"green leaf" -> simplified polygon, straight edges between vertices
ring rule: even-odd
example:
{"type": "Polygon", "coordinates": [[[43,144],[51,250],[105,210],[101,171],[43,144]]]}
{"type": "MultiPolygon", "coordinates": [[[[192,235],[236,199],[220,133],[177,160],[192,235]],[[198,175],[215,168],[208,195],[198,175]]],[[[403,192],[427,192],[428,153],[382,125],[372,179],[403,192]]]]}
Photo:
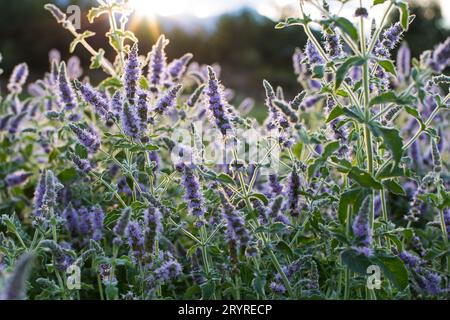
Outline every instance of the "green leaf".
{"type": "Polygon", "coordinates": [[[149,144],[148,143],[144,145],[142,149],[145,151],[155,151],[159,150],[159,147],[157,145],[149,144]]]}
{"type": "Polygon", "coordinates": [[[81,144],[77,143],[75,146],[75,154],[82,159],[87,159],[88,157],[88,153],[87,149],[83,146],[81,144]]]}
{"type": "Polygon", "coordinates": [[[385,3],[387,1],[385,0],[374,0],[373,2],[373,6],[374,6],[385,3]]]}
{"type": "Polygon", "coordinates": [[[379,190],[382,189],[382,185],[371,176],[371,174],[357,167],[352,167],[352,169],[349,173],[348,176],[363,187],[379,190]]]}
{"type": "Polygon", "coordinates": [[[418,110],[414,108],[407,106],[404,107],[404,108],[406,112],[415,118],[418,122],[421,127],[422,130],[425,130],[426,126],[418,110]]]}
{"type": "Polygon", "coordinates": [[[405,170],[403,168],[399,167],[398,163],[392,163],[388,165],[385,168],[377,174],[377,178],[381,180],[390,178],[401,177],[405,176],[406,174],[405,170]]]}
{"type": "Polygon", "coordinates": [[[265,195],[260,193],[254,193],[250,195],[250,198],[255,198],[263,202],[265,204],[263,205],[268,205],[269,201],[265,195]]]}
{"type": "Polygon", "coordinates": [[[377,123],[373,123],[369,125],[370,129],[376,137],[380,137],[383,139],[384,143],[388,148],[391,152],[393,159],[396,163],[400,162],[404,152],[403,149],[403,140],[398,129],[383,127],[377,123]]]}
{"type": "Polygon", "coordinates": [[[329,143],[325,146],[323,154],[312,163],[308,168],[308,178],[312,178],[315,174],[321,165],[323,165],[327,160],[335,151],[339,149],[340,145],[340,141],[335,141],[329,143]]]}
{"type": "Polygon", "coordinates": [[[119,89],[123,87],[122,83],[120,79],[116,77],[109,77],[101,82],[99,85],[100,88],[105,89],[112,88],[119,89]]]}
{"type": "Polygon", "coordinates": [[[91,63],[90,68],[93,69],[97,69],[101,67],[101,63],[104,58],[105,51],[103,49],[99,49],[99,50],[97,54],[91,58],[91,63]]]}
{"type": "Polygon", "coordinates": [[[404,190],[401,185],[392,179],[388,180],[385,180],[382,182],[385,188],[392,193],[398,195],[402,196],[406,196],[406,192],[404,190]]]}
{"type": "Polygon", "coordinates": [[[18,231],[16,226],[12,219],[12,218],[7,215],[3,215],[1,218],[1,222],[7,227],[9,233],[10,232],[12,234],[18,234],[18,231]]]}
{"type": "Polygon", "coordinates": [[[339,18],[335,20],[337,27],[350,36],[353,40],[357,41],[358,39],[358,32],[354,25],[347,19],[342,17],[339,17],[339,18]]]}
{"type": "Polygon", "coordinates": [[[264,297],[265,295],[265,290],[266,280],[263,276],[259,275],[256,275],[252,282],[252,285],[256,292],[259,296],[264,297]]]}
{"type": "Polygon", "coordinates": [[[141,76],[140,80],[139,81],[139,87],[144,90],[149,90],[149,86],[150,87],[147,79],[145,78],[147,77],[141,76]]]}
{"type": "Polygon", "coordinates": [[[326,123],[328,123],[343,115],[345,115],[352,119],[356,120],[360,123],[364,123],[364,117],[360,112],[359,110],[354,107],[349,108],[343,107],[338,105],[331,111],[326,121],[326,123]]]}
{"type": "Polygon", "coordinates": [[[295,156],[296,156],[300,161],[301,157],[303,150],[303,145],[300,141],[299,143],[297,143],[292,147],[292,151],[295,156]]]}
{"type": "Polygon", "coordinates": [[[107,285],[106,287],[105,285],[105,293],[108,300],[116,300],[118,296],[119,292],[118,288],[115,286],[111,285],[107,285]]]}
{"type": "Polygon", "coordinates": [[[404,290],[408,285],[409,281],[407,269],[401,259],[397,257],[387,253],[383,252],[378,252],[370,259],[375,263],[382,269],[384,275],[400,290],[404,290]]]}
{"type": "Polygon", "coordinates": [[[276,222],[270,226],[268,231],[271,233],[280,233],[286,230],[286,225],[280,222],[276,222]]]}
{"type": "Polygon", "coordinates": [[[217,178],[218,180],[224,183],[233,184],[235,184],[235,182],[233,178],[232,177],[225,173],[222,173],[217,176],[217,178]]]}
{"type": "Polygon", "coordinates": [[[336,73],[336,77],[334,90],[337,91],[340,87],[344,81],[350,69],[354,66],[358,66],[364,64],[365,61],[366,60],[360,57],[350,57],[339,67],[336,73]]]}
{"type": "Polygon", "coordinates": [[[215,292],[216,287],[214,282],[213,281],[209,281],[201,285],[202,294],[202,298],[205,300],[210,300],[215,292]]]}
{"type": "Polygon", "coordinates": [[[408,31],[409,27],[409,20],[410,16],[409,9],[409,4],[406,2],[400,1],[396,1],[396,3],[395,4],[398,9],[400,13],[400,18],[401,24],[404,30],[404,31],[408,31]]]}
{"type": "Polygon", "coordinates": [[[60,181],[63,183],[67,183],[75,180],[78,176],[77,171],[73,168],[69,168],[64,170],[58,175],[59,182],[60,181]]]}
{"type": "Polygon", "coordinates": [[[294,254],[294,253],[290,246],[284,241],[279,241],[276,246],[277,250],[278,251],[285,253],[287,255],[292,257],[294,254]]]}
{"type": "Polygon", "coordinates": [[[324,77],[325,71],[325,67],[322,65],[318,65],[313,68],[313,78],[316,79],[322,79],[324,77]]]}
{"type": "Polygon", "coordinates": [[[334,120],[343,115],[344,115],[344,109],[339,105],[337,105],[330,113],[326,121],[326,123],[329,123],[334,120]]]}
{"type": "Polygon", "coordinates": [[[187,252],[186,255],[187,258],[189,258],[193,256],[197,251],[199,247],[197,245],[193,245],[195,246],[190,247],[187,252]]]}
{"type": "Polygon", "coordinates": [[[283,22],[279,22],[275,27],[275,29],[283,29],[290,26],[299,25],[304,25],[308,24],[311,20],[307,17],[305,19],[295,18],[288,18],[284,21],[283,22]]]}
{"type": "Polygon", "coordinates": [[[390,103],[394,103],[401,106],[411,104],[412,102],[413,97],[409,96],[404,97],[400,96],[398,96],[393,92],[387,92],[377,96],[371,100],[369,106],[371,107],[375,105],[382,104],[390,103]]]}
{"type": "Polygon", "coordinates": [[[366,275],[367,273],[367,269],[373,264],[369,259],[368,257],[364,255],[359,253],[353,249],[347,249],[341,253],[341,258],[344,264],[352,271],[361,274],[366,275]]]}
{"type": "Polygon", "coordinates": [[[350,109],[348,108],[344,108],[344,114],[349,117],[359,122],[360,123],[364,123],[364,116],[359,109],[358,109],[354,106],[353,105],[350,109]]]}
{"type": "Polygon", "coordinates": [[[397,76],[397,74],[394,63],[390,60],[377,60],[378,64],[387,72],[395,76],[397,76]]]}
{"type": "Polygon", "coordinates": [[[338,215],[340,223],[345,225],[347,218],[349,206],[353,206],[354,211],[358,211],[361,204],[366,195],[366,191],[358,186],[354,188],[350,189],[341,194],[338,210],[338,215]]]}
{"type": "Polygon", "coordinates": [[[89,23],[93,23],[95,19],[99,17],[104,14],[107,14],[108,12],[109,11],[105,8],[101,7],[98,7],[90,9],[87,15],[87,16],[89,23]]]}

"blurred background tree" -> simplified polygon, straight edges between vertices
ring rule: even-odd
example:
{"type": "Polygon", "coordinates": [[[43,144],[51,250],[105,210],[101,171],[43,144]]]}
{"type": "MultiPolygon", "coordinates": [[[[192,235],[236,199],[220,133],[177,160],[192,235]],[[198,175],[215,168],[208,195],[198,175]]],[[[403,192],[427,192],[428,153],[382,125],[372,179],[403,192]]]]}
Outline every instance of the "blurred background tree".
{"type": "MultiPolygon", "coordinates": [[[[217,17],[202,19],[190,17],[182,23],[177,23],[174,18],[159,16],[156,29],[154,22],[142,20],[138,23],[133,23],[133,30],[140,40],[140,49],[142,53],[149,51],[159,33],[165,33],[171,41],[168,51],[169,60],[191,51],[199,63],[211,64],[216,62],[222,65],[222,78],[225,85],[236,90],[238,97],[252,96],[261,104],[263,100],[262,79],[267,79],[277,85],[282,85],[289,96],[295,95],[299,89],[292,71],[292,61],[291,56],[296,47],[303,47],[307,39],[300,28],[290,28],[282,30],[274,30],[275,22],[251,8],[245,8],[217,17]]],[[[71,35],[60,27],[42,6],[50,0],[22,0],[18,1],[0,0],[0,11],[2,15],[0,22],[0,51],[3,55],[2,69],[8,74],[16,64],[26,60],[30,66],[32,79],[36,79],[48,70],[48,51],[53,48],[59,49],[64,60],[70,56],[68,48],[72,40],[71,35]]],[[[415,57],[425,50],[430,49],[450,36],[450,31],[443,22],[440,5],[433,1],[421,1],[421,4],[413,3],[412,9],[416,17],[415,21],[406,37],[415,57]]],[[[97,37],[89,39],[96,48],[103,47],[107,49],[108,45],[102,34],[106,33],[107,21],[99,19],[91,26],[83,16],[82,26],[97,33],[97,37]]],[[[63,7],[73,4],[80,5],[84,14],[95,1],[91,0],[60,0],[55,2],[63,7]]],[[[86,69],[90,58],[80,46],[75,52],[81,59],[86,69]]],[[[102,75],[90,71],[91,78],[95,81],[102,75]]],[[[2,87],[6,84],[3,78],[2,87]]]]}

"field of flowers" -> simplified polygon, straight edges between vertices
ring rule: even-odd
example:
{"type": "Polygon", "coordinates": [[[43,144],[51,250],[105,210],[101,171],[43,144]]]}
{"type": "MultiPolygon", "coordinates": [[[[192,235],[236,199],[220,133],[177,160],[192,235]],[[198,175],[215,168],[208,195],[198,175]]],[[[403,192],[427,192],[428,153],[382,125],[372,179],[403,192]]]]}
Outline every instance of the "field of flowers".
{"type": "Polygon", "coordinates": [[[90,22],[101,16],[109,16],[110,30],[106,35],[117,59],[109,62],[103,49],[88,44],[94,32],[77,30],[64,12],[51,3],[44,7],[74,39],[69,51],[82,46],[93,56],[90,68],[104,70],[104,81],[92,84],[75,56],[63,62],[57,50],[49,53],[49,72],[36,82],[28,82],[29,65],[18,64],[10,76],[0,75],[8,84],[0,99],[0,299],[65,299],[126,299],[448,299],[450,286],[450,210],[449,139],[450,77],[444,74],[450,63],[450,40],[414,59],[402,37],[414,21],[404,0],[374,0],[371,8],[358,7],[353,22],[332,11],[325,1],[307,1],[322,13],[322,19],[312,19],[300,0],[300,15],[279,23],[274,28],[296,27],[310,39],[305,47],[293,52],[293,72],[298,76],[299,92],[296,97],[286,97],[282,88],[261,79],[261,90],[265,90],[269,116],[263,125],[248,116],[254,103],[250,97],[236,104],[232,92],[220,83],[220,65],[204,66],[189,53],[169,62],[164,48],[177,45],[162,35],[149,53],[139,51],[139,41],[126,26],[131,12],[125,1],[98,0],[98,6],[88,12],[90,22]],[[371,9],[382,5],[387,8],[380,23],[372,23],[371,9]],[[397,10],[400,18],[392,23],[389,17],[397,10]]]}

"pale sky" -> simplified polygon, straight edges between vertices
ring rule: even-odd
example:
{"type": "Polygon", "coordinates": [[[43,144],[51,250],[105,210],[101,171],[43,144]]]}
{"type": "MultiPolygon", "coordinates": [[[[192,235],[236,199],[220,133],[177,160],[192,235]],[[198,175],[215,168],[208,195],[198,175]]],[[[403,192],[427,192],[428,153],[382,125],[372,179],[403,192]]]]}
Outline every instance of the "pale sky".
{"type": "MultiPolygon", "coordinates": [[[[150,15],[155,14],[166,16],[170,16],[186,14],[193,15],[200,17],[206,17],[215,16],[227,12],[232,11],[244,6],[252,7],[262,14],[277,19],[275,7],[282,7],[286,5],[291,5],[296,9],[298,6],[298,0],[130,0],[133,5],[138,9],[137,12],[143,15],[150,15]]],[[[439,0],[443,7],[443,12],[447,24],[450,25],[450,0],[439,0]]],[[[345,6],[349,9],[344,14],[351,16],[355,7],[360,1],[351,1],[345,6]]],[[[370,7],[374,0],[363,0],[366,7],[370,7]]],[[[432,0],[417,0],[425,4],[432,0]]],[[[379,12],[374,12],[372,17],[377,18],[379,12]]],[[[336,1],[329,1],[333,5],[336,1]]]]}

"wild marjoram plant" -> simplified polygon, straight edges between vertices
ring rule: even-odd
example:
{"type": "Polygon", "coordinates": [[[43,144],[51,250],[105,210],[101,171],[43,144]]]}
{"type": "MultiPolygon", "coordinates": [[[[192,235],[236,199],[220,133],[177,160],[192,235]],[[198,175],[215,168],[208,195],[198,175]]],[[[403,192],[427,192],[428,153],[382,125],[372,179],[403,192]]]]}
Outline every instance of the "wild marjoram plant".
{"type": "Polygon", "coordinates": [[[94,35],[91,31],[78,32],[60,9],[50,3],[44,7],[74,36],[70,51],[81,45],[92,54],[92,69],[101,68],[108,76],[96,86],[85,77],[77,57],[62,62],[58,51],[50,51],[50,70],[44,78],[28,85],[28,95],[23,94],[29,67],[23,62],[14,69],[0,106],[0,224],[0,298],[6,299],[442,299],[448,296],[450,267],[449,244],[450,231],[449,158],[449,93],[450,77],[442,74],[450,64],[450,39],[414,60],[402,38],[413,20],[406,2],[397,0],[375,0],[371,6],[386,6],[383,18],[376,22],[370,20],[371,11],[359,1],[339,1],[343,7],[356,6],[354,23],[332,12],[326,2],[300,0],[300,18],[290,18],[275,27],[280,29],[299,25],[309,37],[305,50],[296,49],[293,58],[294,70],[303,91],[291,99],[264,79],[266,102],[270,115],[263,126],[245,116],[254,104],[248,98],[236,109],[232,92],[220,83],[220,67],[198,65],[190,53],[169,62],[164,50],[170,42],[162,35],[146,57],[139,50],[138,39],[125,27],[132,12],[123,1],[101,1],[87,14],[90,22],[103,15],[109,17],[110,29],[106,35],[117,57],[113,62],[106,60],[104,49],[94,49],[87,40],[94,35]],[[321,11],[321,19],[312,19],[305,10],[309,6],[321,11]],[[389,16],[398,8],[401,21],[390,24],[389,16]],[[369,282],[374,269],[380,283],[369,282]],[[395,63],[391,54],[399,46],[398,56],[395,63]]]}

